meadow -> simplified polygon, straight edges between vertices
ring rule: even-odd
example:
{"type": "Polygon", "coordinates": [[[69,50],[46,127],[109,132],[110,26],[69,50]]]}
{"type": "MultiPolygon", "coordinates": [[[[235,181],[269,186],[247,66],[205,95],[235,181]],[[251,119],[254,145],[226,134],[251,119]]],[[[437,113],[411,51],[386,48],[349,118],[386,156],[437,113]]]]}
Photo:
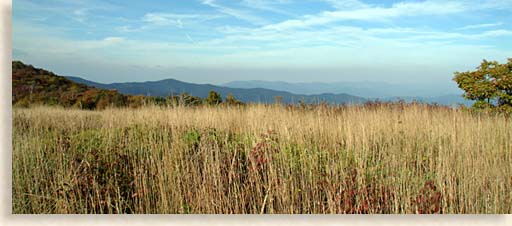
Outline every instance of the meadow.
{"type": "Polygon", "coordinates": [[[199,213],[252,214],[267,213],[271,214],[404,213],[512,213],[512,123],[506,115],[476,114],[457,109],[416,104],[384,104],[373,106],[349,106],[341,107],[321,106],[307,108],[272,105],[176,107],[111,108],[99,111],[91,111],[53,107],[13,108],[12,190],[12,212],[16,214],[33,213],[199,213]]]}

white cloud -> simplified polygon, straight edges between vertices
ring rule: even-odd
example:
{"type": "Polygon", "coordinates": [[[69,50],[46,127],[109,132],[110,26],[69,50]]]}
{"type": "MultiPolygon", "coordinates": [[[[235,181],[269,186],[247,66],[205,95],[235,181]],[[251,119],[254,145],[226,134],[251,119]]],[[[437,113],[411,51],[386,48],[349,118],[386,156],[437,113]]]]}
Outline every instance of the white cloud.
{"type": "Polygon", "coordinates": [[[461,42],[473,45],[492,47],[492,44],[488,44],[485,40],[489,38],[509,37],[512,36],[512,30],[492,30],[473,33],[464,33],[440,31],[433,29],[402,27],[376,28],[364,28],[352,26],[330,26],[330,27],[319,29],[305,29],[287,30],[283,32],[277,32],[267,27],[253,29],[237,27],[223,27],[218,30],[224,33],[226,37],[204,42],[201,44],[214,46],[229,45],[254,46],[262,50],[267,48],[274,49],[288,49],[307,46],[330,46],[334,48],[357,48],[374,43],[396,47],[403,46],[416,46],[422,44],[429,44],[431,48],[437,48],[439,44],[447,45],[457,45],[461,42]]]}
{"type": "Polygon", "coordinates": [[[214,8],[220,12],[225,14],[236,18],[242,20],[249,22],[253,24],[260,25],[268,23],[265,19],[258,16],[256,16],[252,14],[248,11],[241,10],[228,7],[218,4],[215,0],[202,0],[203,4],[211,7],[214,8]]]}
{"type": "Polygon", "coordinates": [[[165,26],[166,25],[172,25],[181,28],[183,28],[183,21],[185,20],[196,21],[201,21],[215,18],[217,17],[209,15],[189,14],[184,14],[164,13],[146,13],[142,19],[145,22],[155,25],[165,26]]]}
{"type": "Polygon", "coordinates": [[[82,8],[81,9],[77,9],[73,11],[73,19],[74,19],[82,23],[84,23],[87,17],[88,11],[88,9],[82,8]]]}
{"type": "Polygon", "coordinates": [[[359,0],[323,0],[331,4],[334,8],[344,10],[352,9],[356,9],[367,8],[371,6],[359,0]]]}
{"type": "Polygon", "coordinates": [[[214,14],[188,14],[168,13],[157,12],[153,13],[146,13],[139,21],[146,23],[141,26],[131,26],[127,25],[116,27],[115,29],[120,32],[139,32],[144,30],[153,28],[158,27],[173,26],[179,28],[185,28],[186,26],[193,27],[196,25],[205,21],[212,20],[223,17],[222,15],[214,14]]]}
{"type": "Polygon", "coordinates": [[[370,7],[367,5],[362,3],[358,4],[359,1],[337,1],[341,8],[335,11],[325,11],[317,15],[309,15],[305,16],[301,19],[294,19],[275,24],[267,25],[266,28],[270,29],[283,30],[295,28],[302,28],[326,24],[338,21],[351,20],[379,21],[406,16],[419,16],[438,15],[458,13],[466,10],[467,6],[465,3],[452,1],[450,2],[445,2],[430,0],[419,2],[402,2],[393,4],[391,7],[370,7]],[[342,5],[357,7],[357,9],[350,10],[346,10],[347,7],[343,8],[342,5]]]}
{"type": "Polygon", "coordinates": [[[121,42],[125,40],[125,38],[123,37],[107,37],[103,39],[103,43],[108,45],[109,44],[113,44],[121,42]]]}
{"type": "Polygon", "coordinates": [[[477,24],[469,25],[462,27],[456,29],[458,30],[468,30],[475,29],[486,28],[500,26],[504,24],[500,22],[501,23],[493,23],[477,24]]]}
{"type": "Polygon", "coordinates": [[[499,37],[508,36],[512,36],[512,30],[511,30],[499,29],[501,30],[496,30],[486,31],[480,34],[478,34],[471,37],[478,38],[482,38],[499,37]]]}
{"type": "Polygon", "coordinates": [[[428,31],[421,31],[413,30],[409,32],[403,34],[410,34],[408,35],[397,39],[400,40],[412,42],[424,41],[447,40],[457,41],[464,40],[481,40],[489,38],[505,37],[512,36],[512,30],[507,30],[501,29],[499,30],[493,30],[485,31],[478,33],[467,34],[465,33],[448,32],[428,31]]]}
{"type": "Polygon", "coordinates": [[[259,10],[267,11],[279,14],[291,16],[295,16],[294,14],[289,12],[282,8],[285,4],[286,5],[293,3],[289,0],[243,0],[241,3],[243,6],[254,9],[259,10]]]}
{"type": "Polygon", "coordinates": [[[484,1],[479,1],[473,2],[475,5],[475,7],[485,8],[500,9],[500,10],[507,9],[512,9],[512,0],[486,0],[484,1]]]}
{"type": "MultiPolygon", "coordinates": [[[[22,10],[28,12],[33,15],[41,15],[43,14],[55,16],[56,15],[62,16],[79,22],[83,24],[89,19],[95,16],[95,11],[114,11],[119,9],[119,5],[114,5],[102,0],[75,0],[71,1],[67,0],[57,0],[52,4],[44,4],[39,1],[23,0],[16,0],[15,5],[17,9],[14,11],[22,10]]],[[[43,18],[46,20],[46,17],[43,18]]]]}

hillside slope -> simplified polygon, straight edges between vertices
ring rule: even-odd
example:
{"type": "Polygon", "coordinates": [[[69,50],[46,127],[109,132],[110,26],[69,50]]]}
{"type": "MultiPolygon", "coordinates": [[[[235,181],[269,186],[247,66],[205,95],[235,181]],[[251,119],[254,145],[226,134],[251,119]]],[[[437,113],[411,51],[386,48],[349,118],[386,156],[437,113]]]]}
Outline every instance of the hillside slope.
{"type": "Polygon", "coordinates": [[[19,61],[12,61],[12,93],[13,97],[12,102],[13,106],[27,106],[35,104],[54,105],[58,105],[66,107],[77,107],[85,109],[102,109],[108,106],[124,106],[130,97],[122,94],[114,90],[99,89],[91,86],[74,82],[65,77],[56,75],[52,72],[25,64],[19,61]]]}

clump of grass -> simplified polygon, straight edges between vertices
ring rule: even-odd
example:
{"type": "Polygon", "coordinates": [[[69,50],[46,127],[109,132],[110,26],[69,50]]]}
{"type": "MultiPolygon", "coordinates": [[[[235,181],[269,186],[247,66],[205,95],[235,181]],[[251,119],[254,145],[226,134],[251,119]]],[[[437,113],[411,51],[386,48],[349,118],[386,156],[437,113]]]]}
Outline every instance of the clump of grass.
{"type": "Polygon", "coordinates": [[[512,124],[506,116],[475,114],[449,108],[403,104],[336,107],[322,106],[307,108],[261,105],[234,107],[219,107],[175,108],[149,107],[138,109],[109,109],[102,111],[85,111],[52,107],[15,108],[13,114],[13,213],[472,213],[512,213],[512,124]]]}

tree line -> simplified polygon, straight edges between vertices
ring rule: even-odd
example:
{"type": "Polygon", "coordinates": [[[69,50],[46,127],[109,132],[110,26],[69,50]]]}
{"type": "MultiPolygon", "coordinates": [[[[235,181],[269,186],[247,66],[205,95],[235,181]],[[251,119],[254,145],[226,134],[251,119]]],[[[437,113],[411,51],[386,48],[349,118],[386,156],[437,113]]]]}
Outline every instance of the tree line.
{"type": "Polygon", "coordinates": [[[127,106],[132,107],[138,107],[149,104],[160,106],[185,106],[189,107],[198,106],[215,106],[219,105],[236,106],[242,106],[246,104],[239,100],[231,94],[229,94],[223,99],[221,95],[215,91],[211,90],[206,98],[202,98],[198,96],[194,96],[189,94],[185,92],[180,94],[172,95],[165,97],[144,96],[140,95],[134,96],[130,96],[127,101],[127,106]]]}

